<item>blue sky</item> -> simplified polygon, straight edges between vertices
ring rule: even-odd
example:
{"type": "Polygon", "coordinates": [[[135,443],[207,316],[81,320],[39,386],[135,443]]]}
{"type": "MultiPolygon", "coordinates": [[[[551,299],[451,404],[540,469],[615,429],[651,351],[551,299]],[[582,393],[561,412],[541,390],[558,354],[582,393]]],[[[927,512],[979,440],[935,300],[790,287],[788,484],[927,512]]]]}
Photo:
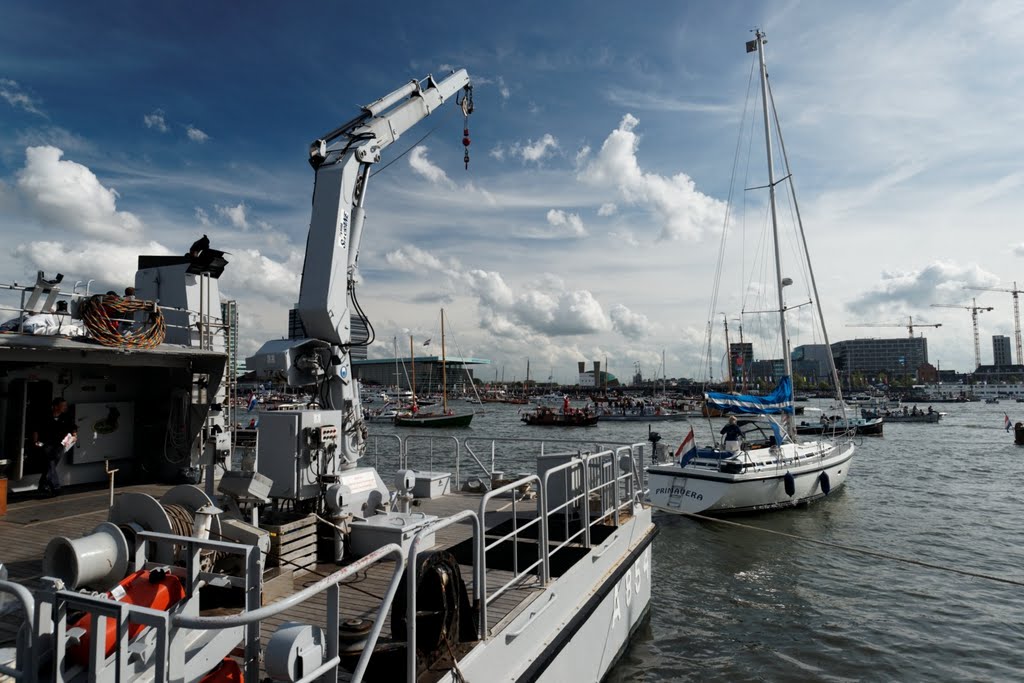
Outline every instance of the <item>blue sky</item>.
{"type": "MultiPolygon", "coordinates": [[[[241,302],[245,352],[285,333],[287,308],[296,300],[313,180],[305,155],[309,142],[408,80],[466,67],[476,85],[470,170],[462,168],[461,121],[453,103],[422,122],[386,152],[385,162],[405,154],[371,181],[361,255],[360,299],[382,340],[373,355],[390,355],[393,337],[439,338],[439,309],[443,304],[459,353],[492,359],[507,379],[524,375],[526,360],[571,382],[577,360],[608,360],[615,374],[656,373],[664,349],[668,376],[700,376],[701,349],[751,63],[742,46],[755,25],[766,30],[769,68],[832,339],[904,335],[906,330],[846,327],[861,321],[943,323],[926,331],[932,362],[966,371],[974,362],[968,311],[930,308],[929,303],[965,303],[973,295],[996,310],[981,316],[982,360],[990,363],[992,334],[1014,335],[1010,295],[967,291],[964,286],[1009,287],[1018,280],[1024,241],[1015,228],[1022,213],[1021,45],[1024,11],[1017,3],[867,2],[848,7],[816,2],[615,3],[319,3],[178,4],[9,2],[0,31],[0,233],[10,246],[0,258],[4,279],[27,280],[38,268],[115,285],[130,281],[139,252],[181,253],[202,232],[232,256],[221,290],[241,302]]],[[[724,280],[718,308],[735,317],[748,300],[739,279],[724,280]]],[[[752,155],[744,186],[764,184],[763,157],[752,155]]]]}

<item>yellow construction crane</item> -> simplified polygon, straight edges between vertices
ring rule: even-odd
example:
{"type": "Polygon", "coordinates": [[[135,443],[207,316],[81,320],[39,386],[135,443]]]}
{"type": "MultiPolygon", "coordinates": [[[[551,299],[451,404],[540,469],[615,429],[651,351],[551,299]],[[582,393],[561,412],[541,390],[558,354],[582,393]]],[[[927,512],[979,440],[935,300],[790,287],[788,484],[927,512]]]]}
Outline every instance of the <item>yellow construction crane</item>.
{"type": "Polygon", "coordinates": [[[976,300],[972,298],[972,305],[938,304],[931,304],[932,307],[958,308],[969,310],[972,316],[975,358],[976,363],[975,368],[981,366],[980,351],[980,344],[977,318],[978,312],[992,311],[994,307],[977,307],[976,300]]]}
{"type": "Polygon", "coordinates": [[[964,287],[964,289],[983,291],[995,291],[1011,293],[1013,297],[1015,339],[1017,363],[1024,364],[1024,353],[1022,353],[1022,341],[1018,295],[1024,290],[1018,290],[1015,281],[1012,289],[1002,288],[994,288],[964,287]]]}
{"type": "Polygon", "coordinates": [[[934,324],[914,324],[912,316],[908,316],[908,323],[873,323],[847,324],[848,327],[903,327],[907,329],[910,338],[914,338],[914,327],[941,327],[942,323],[934,324]]]}

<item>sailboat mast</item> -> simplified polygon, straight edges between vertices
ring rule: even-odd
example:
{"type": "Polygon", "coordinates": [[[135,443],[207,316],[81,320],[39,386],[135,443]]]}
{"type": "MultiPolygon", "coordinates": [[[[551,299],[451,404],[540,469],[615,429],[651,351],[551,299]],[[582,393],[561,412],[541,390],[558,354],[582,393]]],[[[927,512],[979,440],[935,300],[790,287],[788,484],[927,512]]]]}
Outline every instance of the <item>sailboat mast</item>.
{"type": "MultiPolygon", "coordinates": [[[[772,225],[774,258],[777,278],[776,282],[778,298],[780,328],[785,376],[792,378],[792,361],[790,356],[784,303],[778,223],[776,200],[776,183],[774,174],[768,97],[767,74],[764,52],[764,34],[758,29],[756,33],[756,48],[758,52],[759,64],[768,173],[768,184],[772,225]]],[[[786,428],[791,437],[795,436],[794,422],[792,413],[788,411],[785,415],[786,428]]]]}
{"type": "Polygon", "coordinates": [[[416,406],[417,402],[416,387],[415,381],[416,381],[413,339],[413,335],[410,335],[410,346],[411,368],[411,381],[412,405],[416,406]]]}
{"type": "Polygon", "coordinates": [[[442,394],[443,410],[446,415],[448,411],[447,400],[446,360],[445,334],[444,323],[444,312],[442,307],[441,312],[441,324],[442,346],[442,385],[443,389],[442,394]]]}
{"type": "Polygon", "coordinates": [[[722,313],[723,317],[726,357],[727,361],[726,366],[726,374],[725,379],[730,391],[734,391],[735,387],[733,376],[732,360],[729,337],[728,322],[727,314],[722,313]]]}
{"type": "Polygon", "coordinates": [[[842,410],[843,417],[846,417],[845,403],[843,397],[841,383],[831,346],[821,304],[821,298],[818,293],[815,276],[811,261],[794,184],[782,133],[781,128],[778,124],[778,117],[773,97],[771,97],[771,104],[786,172],[791,190],[791,197],[799,230],[817,310],[821,326],[829,367],[836,393],[836,399],[842,410]]]}

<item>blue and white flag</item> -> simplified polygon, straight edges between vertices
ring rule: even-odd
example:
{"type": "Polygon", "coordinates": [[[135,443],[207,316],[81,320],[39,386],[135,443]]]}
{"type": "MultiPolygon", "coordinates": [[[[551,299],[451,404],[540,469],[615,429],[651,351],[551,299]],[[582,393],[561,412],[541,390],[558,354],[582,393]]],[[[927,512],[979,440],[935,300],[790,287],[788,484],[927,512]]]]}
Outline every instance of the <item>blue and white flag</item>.
{"type": "Polygon", "coordinates": [[[247,411],[249,412],[253,411],[256,407],[258,403],[258,395],[254,392],[250,394],[248,402],[247,411]]]}

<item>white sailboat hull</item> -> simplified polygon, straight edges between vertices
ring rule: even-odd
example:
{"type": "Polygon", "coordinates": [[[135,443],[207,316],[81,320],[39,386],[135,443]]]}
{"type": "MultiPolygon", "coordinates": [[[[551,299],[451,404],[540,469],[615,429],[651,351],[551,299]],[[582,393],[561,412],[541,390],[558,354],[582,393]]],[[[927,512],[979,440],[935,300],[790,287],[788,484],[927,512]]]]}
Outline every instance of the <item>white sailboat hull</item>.
{"type": "Polygon", "coordinates": [[[847,478],[855,448],[852,442],[832,444],[827,442],[810,442],[798,444],[787,444],[780,449],[762,449],[740,452],[734,459],[696,458],[683,468],[676,464],[656,465],[648,468],[649,482],[648,502],[653,508],[672,513],[719,513],[752,512],[790,507],[810,502],[840,488],[847,478]],[[733,473],[720,471],[721,462],[744,466],[741,471],[733,473]],[[793,495],[786,492],[787,473],[792,476],[793,495]]]}

